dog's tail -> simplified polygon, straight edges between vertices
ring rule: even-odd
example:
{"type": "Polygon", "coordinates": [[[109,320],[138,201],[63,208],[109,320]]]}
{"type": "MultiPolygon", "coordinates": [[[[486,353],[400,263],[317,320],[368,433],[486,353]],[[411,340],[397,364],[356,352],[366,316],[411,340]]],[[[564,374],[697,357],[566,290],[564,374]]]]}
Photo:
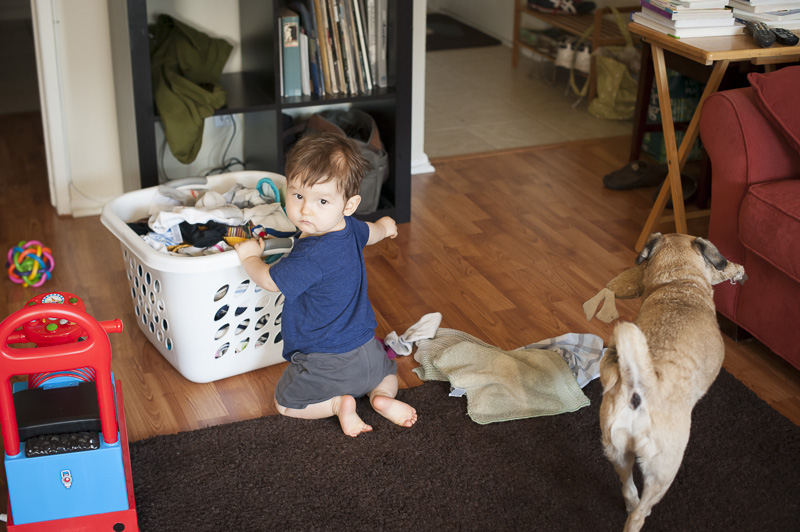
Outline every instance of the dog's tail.
{"type": "Polygon", "coordinates": [[[645,397],[646,392],[655,385],[656,377],[650,356],[646,337],[636,324],[623,322],[617,325],[614,332],[615,341],[619,367],[619,375],[624,387],[630,391],[630,407],[634,410],[638,409],[645,397]]]}

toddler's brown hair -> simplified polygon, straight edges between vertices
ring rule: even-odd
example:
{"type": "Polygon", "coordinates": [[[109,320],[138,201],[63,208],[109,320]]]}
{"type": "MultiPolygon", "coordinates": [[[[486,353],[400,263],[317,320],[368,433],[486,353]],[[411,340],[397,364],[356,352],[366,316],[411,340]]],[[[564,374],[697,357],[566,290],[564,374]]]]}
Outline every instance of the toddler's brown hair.
{"type": "Polygon", "coordinates": [[[315,132],[303,136],[287,153],[286,164],[286,171],[287,181],[298,180],[304,186],[309,186],[334,180],[339,191],[343,193],[345,200],[359,194],[362,180],[369,167],[369,162],[362,156],[358,147],[354,142],[347,138],[336,134],[321,132],[315,132]]]}

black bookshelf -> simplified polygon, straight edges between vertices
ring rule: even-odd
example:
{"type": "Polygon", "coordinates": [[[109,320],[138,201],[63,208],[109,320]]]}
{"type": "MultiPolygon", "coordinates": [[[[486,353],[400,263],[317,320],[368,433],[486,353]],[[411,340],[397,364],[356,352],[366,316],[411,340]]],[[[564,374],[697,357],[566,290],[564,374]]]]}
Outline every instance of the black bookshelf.
{"type": "MultiPolygon", "coordinates": [[[[244,156],[247,169],[283,173],[284,162],[281,114],[283,110],[298,110],[344,104],[369,113],[376,121],[390,161],[390,175],[383,187],[379,209],[374,213],[360,217],[371,221],[387,214],[401,224],[410,220],[410,204],[412,53],[412,2],[405,0],[389,0],[389,87],[373,89],[369,94],[313,96],[282,98],[280,94],[278,8],[290,4],[288,0],[239,0],[242,72],[225,73],[220,81],[228,96],[226,106],[214,114],[219,115],[241,114],[243,118],[244,156]]],[[[158,185],[158,151],[155,128],[159,118],[155,109],[152,91],[147,23],[156,13],[148,11],[148,0],[109,0],[109,6],[117,97],[123,171],[126,191],[132,182],[142,188],[158,185]]],[[[230,2],[219,0],[221,10],[230,2]]]]}

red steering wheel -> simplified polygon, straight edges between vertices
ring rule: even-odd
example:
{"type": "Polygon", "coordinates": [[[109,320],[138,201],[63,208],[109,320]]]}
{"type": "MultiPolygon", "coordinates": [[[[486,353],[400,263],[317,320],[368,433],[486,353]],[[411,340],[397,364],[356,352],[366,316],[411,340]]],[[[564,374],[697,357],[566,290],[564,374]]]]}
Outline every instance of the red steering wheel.
{"type": "MultiPolygon", "coordinates": [[[[21,328],[26,341],[42,346],[47,345],[57,345],[74,342],[86,334],[85,330],[77,324],[64,318],[42,317],[26,322],[21,328]]],[[[83,302],[77,295],[67,292],[54,292],[39,295],[26,302],[26,307],[41,304],[61,304],[73,307],[85,312],[85,306],[83,302]]]]}

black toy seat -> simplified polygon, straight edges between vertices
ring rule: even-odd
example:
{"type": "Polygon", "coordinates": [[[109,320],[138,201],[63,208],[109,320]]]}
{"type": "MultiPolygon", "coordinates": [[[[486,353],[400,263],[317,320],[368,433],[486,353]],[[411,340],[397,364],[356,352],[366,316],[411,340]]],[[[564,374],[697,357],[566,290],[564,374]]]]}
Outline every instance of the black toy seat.
{"type": "Polygon", "coordinates": [[[101,432],[101,427],[96,386],[94,382],[82,382],[75,385],[53,388],[30,388],[13,393],[13,397],[20,442],[37,436],[81,432],[101,432]]]}

